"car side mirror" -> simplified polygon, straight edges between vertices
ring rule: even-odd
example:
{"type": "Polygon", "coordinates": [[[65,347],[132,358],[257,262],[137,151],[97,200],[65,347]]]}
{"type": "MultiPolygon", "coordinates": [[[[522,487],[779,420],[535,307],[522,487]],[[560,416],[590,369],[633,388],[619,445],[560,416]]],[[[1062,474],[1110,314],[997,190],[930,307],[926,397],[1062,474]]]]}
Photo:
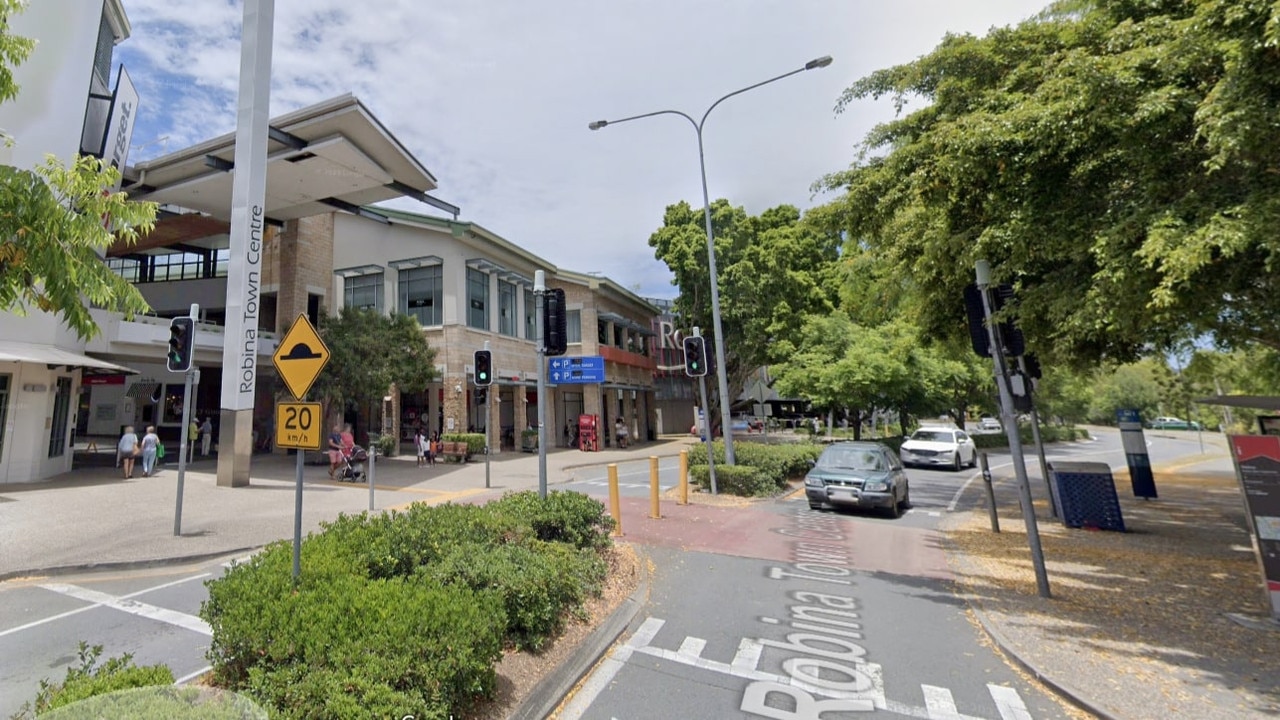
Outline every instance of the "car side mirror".
{"type": "Polygon", "coordinates": [[[816,461],[815,459],[811,459],[807,461],[811,468],[816,466],[816,461]]]}

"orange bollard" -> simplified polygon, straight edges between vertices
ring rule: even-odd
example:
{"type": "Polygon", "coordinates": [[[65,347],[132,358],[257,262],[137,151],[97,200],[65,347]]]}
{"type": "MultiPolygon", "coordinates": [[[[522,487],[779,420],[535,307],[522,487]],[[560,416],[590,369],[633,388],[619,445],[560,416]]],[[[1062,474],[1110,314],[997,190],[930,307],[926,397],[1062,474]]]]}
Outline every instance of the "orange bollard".
{"type": "Polygon", "coordinates": [[[659,458],[656,456],[650,456],[650,480],[651,518],[658,519],[661,517],[660,511],[659,480],[659,458]]]}
{"type": "Polygon", "coordinates": [[[623,536],[620,508],[620,496],[618,484],[618,472],[616,463],[611,463],[607,465],[609,491],[610,513],[615,521],[614,536],[623,536]]]}
{"type": "Polygon", "coordinates": [[[679,465],[680,505],[688,505],[688,450],[681,450],[679,457],[680,458],[679,465]]]}

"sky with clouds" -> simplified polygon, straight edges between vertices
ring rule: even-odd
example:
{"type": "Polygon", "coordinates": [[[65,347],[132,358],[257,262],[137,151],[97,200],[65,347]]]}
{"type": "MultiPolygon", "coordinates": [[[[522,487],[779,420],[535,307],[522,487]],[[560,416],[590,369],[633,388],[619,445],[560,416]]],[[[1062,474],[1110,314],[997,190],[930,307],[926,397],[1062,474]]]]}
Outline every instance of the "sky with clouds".
{"type": "MultiPolygon", "coordinates": [[[[909,61],[933,49],[947,32],[983,34],[992,27],[1017,23],[1042,10],[1048,0],[550,0],[275,0],[271,117],[348,92],[355,94],[439,180],[434,195],[462,208],[461,219],[478,223],[561,267],[581,272],[599,272],[647,297],[674,297],[670,274],[646,243],[669,205],[682,199],[701,207],[696,135],[687,120],[665,115],[591,131],[587,123],[674,108],[698,118],[717,97],[830,55],[834,63],[728,99],[707,119],[704,134],[709,191],[754,214],[786,202],[806,209],[827,200],[810,189],[824,174],[847,167],[870,127],[893,116],[890,100],[857,102],[839,116],[832,110],[842,90],[874,70],[909,61]]],[[[143,98],[129,162],[152,158],[234,130],[242,4],[234,0],[124,0],[133,35],[116,49],[143,98]]],[[[433,214],[432,208],[401,199],[393,206],[433,214]]]]}

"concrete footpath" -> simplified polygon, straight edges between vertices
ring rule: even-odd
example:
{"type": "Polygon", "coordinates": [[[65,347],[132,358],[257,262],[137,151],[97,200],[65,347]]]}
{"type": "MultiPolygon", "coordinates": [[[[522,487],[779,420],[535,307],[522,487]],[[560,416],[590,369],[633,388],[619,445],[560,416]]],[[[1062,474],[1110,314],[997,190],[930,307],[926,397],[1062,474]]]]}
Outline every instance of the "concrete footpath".
{"type": "MultiPolygon", "coordinates": [[[[254,455],[249,486],[236,489],[216,486],[216,460],[197,456],[184,473],[180,535],[175,535],[178,472],[175,456],[152,477],[141,477],[140,462],[131,480],[111,465],[80,468],[46,483],[0,485],[0,579],[111,567],[136,567],[210,557],[254,549],[294,535],[296,456],[254,455]]],[[[404,507],[413,502],[439,503],[497,497],[506,492],[539,488],[537,454],[506,452],[490,456],[490,489],[485,488],[485,457],[479,456],[464,464],[450,462],[419,468],[413,455],[377,458],[374,488],[375,511],[404,507]]],[[[344,513],[355,514],[369,510],[368,484],[339,483],[328,478],[327,465],[304,465],[303,535],[344,513]]],[[[676,455],[696,439],[681,438],[598,452],[556,449],[547,453],[548,486],[572,480],[574,468],[676,455]]]]}

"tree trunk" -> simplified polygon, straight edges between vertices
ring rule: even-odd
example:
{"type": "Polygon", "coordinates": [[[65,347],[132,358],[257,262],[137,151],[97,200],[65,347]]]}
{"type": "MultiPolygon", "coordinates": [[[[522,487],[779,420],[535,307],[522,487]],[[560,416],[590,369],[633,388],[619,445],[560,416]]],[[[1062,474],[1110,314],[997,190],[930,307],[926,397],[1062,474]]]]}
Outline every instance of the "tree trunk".
{"type": "Polygon", "coordinates": [[[904,438],[907,434],[909,415],[905,409],[899,409],[898,414],[899,414],[900,430],[904,438]]]}

